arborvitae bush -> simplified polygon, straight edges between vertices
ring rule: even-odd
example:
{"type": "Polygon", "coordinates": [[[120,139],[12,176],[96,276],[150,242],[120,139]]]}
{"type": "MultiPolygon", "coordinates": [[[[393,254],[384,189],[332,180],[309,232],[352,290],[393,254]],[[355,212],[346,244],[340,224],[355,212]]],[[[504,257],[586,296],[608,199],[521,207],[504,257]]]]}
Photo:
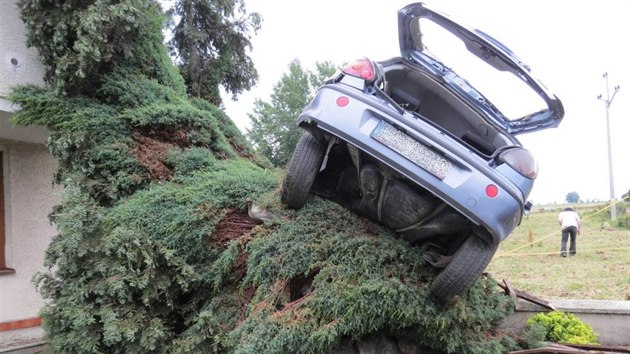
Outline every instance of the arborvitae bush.
{"type": "Polygon", "coordinates": [[[390,333],[448,353],[500,353],[516,347],[514,340],[492,330],[512,309],[511,299],[498,293],[494,281],[483,277],[456,304],[444,305],[434,302],[427,289],[435,273],[416,249],[376,224],[355,215],[332,202],[315,198],[298,212],[281,207],[277,194],[281,171],[273,170],[267,161],[257,156],[233,123],[220,109],[206,102],[186,97],[182,81],[167,58],[160,30],[162,17],[153,1],[115,0],[64,2],[56,0],[22,0],[18,2],[28,31],[29,43],[37,47],[48,70],[49,88],[19,87],[9,97],[23,109],[14,116],[14,123],[44,125],[51,131],[47,146],[59,163],[55,181],[64,185],[62,203],[50,215],[59,232],[47,250],[45,263],[50,271],[37,275],[36,282],[47,303],[41,314],[51,348],[60,353],[187,353],[228,352],[245,353],[328,352],[344,339],[357,340],[377,332],[390,333]],[[249,205],[264,206],[263,217],[247,215],[249,205]]]}
{"type": "Polygon", "coordinates": [[[583,322],[575,315],[558,311],[554,311],[547,313],[542,313],[531,316],[528,320],[525,335],[530,342],[539,341],[547,341],[568,343],[577,344],[597,344],[597,335],[591,326],[583,322]]]}

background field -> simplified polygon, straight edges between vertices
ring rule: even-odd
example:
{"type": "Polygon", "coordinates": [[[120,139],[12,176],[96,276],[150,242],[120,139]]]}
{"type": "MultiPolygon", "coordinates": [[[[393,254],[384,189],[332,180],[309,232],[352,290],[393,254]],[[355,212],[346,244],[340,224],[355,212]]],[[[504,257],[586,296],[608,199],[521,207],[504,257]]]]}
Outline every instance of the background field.
{"type": "MultiPolygon", "coordinates": [[[[502,243],[487,270],[498,281],[508,279],[514,287],[545,299],[591,299],[630,300],[630,230],[617,227],[610,227],[606,221],[608,212],[605,205],[577,205],[575,207],[582,219],[583,225],[581,234],[577,238],[577,256],[562,258],[559,254],[561,237],[557,216],[564,206],[544,207],[535,207],[529,217],[524,218],[520,226],[502,243]]],[[[623,205],[620,211],[625,212],[623,205]]]]}

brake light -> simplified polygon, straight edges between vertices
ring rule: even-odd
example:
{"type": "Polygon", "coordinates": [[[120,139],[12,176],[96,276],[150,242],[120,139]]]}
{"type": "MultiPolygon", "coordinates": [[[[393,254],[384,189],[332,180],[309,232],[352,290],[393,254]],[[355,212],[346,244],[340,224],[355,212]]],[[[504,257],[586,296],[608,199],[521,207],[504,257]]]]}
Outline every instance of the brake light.
{"type": "Polygon", "coordinates": [[[353,62],[348,64],[341,70],[346,74],[354,76],[363,79],[367,81],[372,81],[376,78],[375,69],[373,62],[367,58],[361,58],[353,62]]]}
{"type": "Polygon", "coordinates": [[[537,177],[538,169],[538,165],[532,154],[527,150],[520,148],[516,149],[511,149],[504,152],[499,155],[499,160],[508,164],[512,168],[520,174],[525,177],[533,180],[537,177]]]}

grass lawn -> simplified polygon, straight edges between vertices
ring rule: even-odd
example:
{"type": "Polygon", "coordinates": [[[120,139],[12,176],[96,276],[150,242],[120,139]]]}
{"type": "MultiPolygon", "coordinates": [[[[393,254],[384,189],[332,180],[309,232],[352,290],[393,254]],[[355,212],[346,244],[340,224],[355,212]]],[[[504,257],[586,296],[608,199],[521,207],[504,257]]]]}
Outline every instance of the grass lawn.
{"type": "Polygon", "coordinates": [[[582,232],[577,237],[577,256],[563,258],[559,256],[561,237],[557,217],[562,207],[535,209],[507,239],[502,243],[487,270],[498,282],[506,278],[512,283],[513,287],[546,299],[589,299],[630,300],[630,229],[602,227],[606,217],[606,211],[600,211],[605,205],[582,206],[578,204],[576,209],[582,220],[582,232]]]}

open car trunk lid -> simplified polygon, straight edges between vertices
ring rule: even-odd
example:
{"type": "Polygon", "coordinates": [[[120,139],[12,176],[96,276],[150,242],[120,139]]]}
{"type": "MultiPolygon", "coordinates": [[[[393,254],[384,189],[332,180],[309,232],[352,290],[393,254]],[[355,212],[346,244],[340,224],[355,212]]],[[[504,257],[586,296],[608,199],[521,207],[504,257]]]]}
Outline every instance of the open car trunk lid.
{"type": "Polygon", "coordinates": [[[487,34],[476,29],[468,28],[455,22],[448,16],[429,9],[422,3],[413,3],[398,11],[399,29],[399,41],[402,57],[421,65],[432,75],[447,86],[455,93],[485,113],[488,118],[511,134],[525,133],[559,126],[564,114],[564,110],[561,101],[540,82],[532,76],[530,68],[513,54],[507,47],[487,34]],[[460,74],[469,70],[465,80],[460,74]]]}

